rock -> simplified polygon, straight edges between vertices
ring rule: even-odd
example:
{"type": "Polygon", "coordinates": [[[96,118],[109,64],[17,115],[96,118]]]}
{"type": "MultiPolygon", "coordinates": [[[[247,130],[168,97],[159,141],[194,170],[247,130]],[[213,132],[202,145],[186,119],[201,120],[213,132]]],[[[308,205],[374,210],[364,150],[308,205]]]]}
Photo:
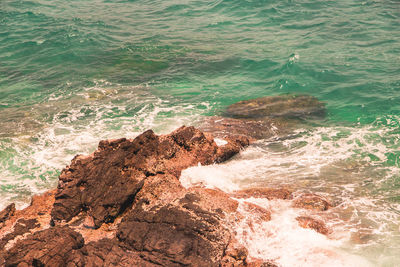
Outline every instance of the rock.
{"type": "Polygon", "coordinates": [[[228,138],[226,145],[218,147],[211,136],[206,135],[193,127],[187,127],[183,126],[168,135],[160,136],[155,135],[150,129],[132,140],[122,139],[107,141],[100,141],[98,150],[88,157],[76,156],[68,167],[63,170],[60,176],[54,204],[51,214],[54,222],[69,221],[75,216],[82,212],[86,212],[93,218],[95,227],[99,227],[104,223],[113,222],[115,218],[133,204],[135,197],[144,185],[146,180],[150,177],[158,175],[173,176],[178,179],[182,170],[190,166],[201,164],[205,165],[223,161],[228,159],[249,143],[246,137],[228,138]]]}
{"type": "Polygon", "coordinates": [[[312,229],[321,234],[326,235],[330,232],[323,221],[307,216],[300,216],[295,219],[298,221],[300,227],[310,229],[312,229]]]}
{"type": "Polygon", "coordinates": [[[257,259],[247,263],[248,264],[245,266],[249,267],[278,267],[278,266],[274,261],[270,260],[265,261],[263,260],[257,259]]]}
{"type": "MultiPolygon", "coordinates": [[[[70,263],[74,262],[73,252],[83,247],[84,241],[80,234],[65,226],[63,227],[56,226],[56,227],[37,232],[22,240],[19,240],[10,250],[6,252],[4,259],[5,261],[4,266],[66,266],[70,263]]],[[[73,263],[68,266],[75,266],[73,263]]]]}
{"type": "Polygon", "coordinates": [[[246,260],[248,255],[248,251],[244,246],[240,245],[238,241],[234,239],[232,239],[225,251],[225,255],[222,260],[220,266],[223,267],[243,266],[247,266],[246,260]]]}
{"type": "Polygon", "coordinates": [[[125,216],[119,225],[117,236],[119,240],[132,250],[139,251],[142,258],[155,263],[165,266],[179,266],[183,265],[204,266],[218,266],[224,256],[224,252],[232,237],[230,232],[224,224],[222,219],[226,216],[224,212],[234,211],[237,204],[228,198],[226,193],[198,188],[190,190],[183,196],[166,205],[155,205],[150,208],[148,207],[144,208],[138,205],[125,216]],[[218,202],[221,198],[225,201],[218,202]]]}
{"type": "Polygon", "coordinates": [[[250,141],[253,141],[261,139],[265,139],[273,137],[278,137],[287,135],[291,133],[295,125],[288,120],[268,118],[263,118],[263,120],[239,119],[214,116],[204,118],[204,120],[199,123],[199,129],[205,132],[210,133],[215,137],[224,138],[231,136],[244,136],[250,138],[250,141]]]}
{"type": "Polygon", "coordinates": [[[236,198],[248,198],[252,197],[257,198],[267,198],[268,200],[277,199],[291,199],[293,198],[292,193],[290,190],[282,188],[279,189],[262,187],[253,187],[255,188],[251,188],[235,191],[230,195],[236,198]]]}
{"type": "Polygon", "coordinates": [[[252,218],[255,222],[257,224],[259,224],[266,221],[270,221],[271,219],[271,212],[264,208],[260,206],[253,203],[248,202],[244,202],[244,208],[247,212],[251,214],[252,218]]]}
{"type": "Polygon", "coordinates": [[[16,209],[15,208],[15,204],[13,203],[9,205],[6,208],[0,212],[0,229],[2,225],[6,220],[7,220],[14,215],[16,209]]]}
{"type": "MultiPolygon", "coordinates": [[[[198,187],[184,188],[178,180],[182,170],[191,166],[217,163],[229,159],[250,143],[249,139],[240,135],[224,137],[226,144],[218,146],[214,141],[214,137],[191,127],[181,127],[170,134],[159,136],[148,130],[133,140],[123,139],[101,141],[98,148],[93,154],[86,156],[79,155],[62,171],[56,192],[49,192],[41,196],[34,197],[30,206],[7,219],[4,226],[0,231],[0,266],[181,266],[276,266],[272,262],[255,260],[249,261],[248,252],[235,238],[234,225],[246,218],[246,212],[251,214],[251,223],[255,224],[270,220],[272,214],[266,209],[253,203],[241,201],[239,212],[245,211],[241,215],[238,211],[239,202],[220,190],[202,188],[198,187]]],[[[233,193],[237,198],[264,197],[270,199],[292,199],[291,191],[284,189],[252,188],[233,193]]]]}
{"type": "Polygon", "coordinates": [[[79,250],[74,251],[74,256],[69,258],[75,258],[74,266],[81,266],[90,267],[105,266],[112,267],[110,266],[127,267],[135,266],[140,267],[153,267],[159,266],[143,259],[140,256],[137,252],[131,251],[125,247],[121,246],[121,244],[115,239],[102,239],[94,243],[93,241],[89,243],[79,250]]]}
{"type": "Polygon", "coordinates": [[[269,117],[299,118],[322,117],[325,115],[325,111],[324,104],[314,97],[306,95],[297,95],[287,94],[287,95],[263,97],[249,100],[241,101],[231,105],[226,110],[226,115],[235,118],[248,118],[253,119],[269,117]]]}
{"type": "Polygon", "coordinates": [[[293,205],[294,207],[318,211],[325,211],[329,209],[329,208],[333,206],[323,197],[315,194],[307,193],[308,194],[303,194],[298,197],[294,200],[293,205]]]}
{"type": "Polygon", "coordinates": [[[0,248],[1,248],[5,247],[8,242],[14,239],[27,233],[32,229],[40,227],[40,225],[36,219],[24,219],[22,218],[17,221],[13,228],[13,231],[3,236],[0,240],[0,248]]]}

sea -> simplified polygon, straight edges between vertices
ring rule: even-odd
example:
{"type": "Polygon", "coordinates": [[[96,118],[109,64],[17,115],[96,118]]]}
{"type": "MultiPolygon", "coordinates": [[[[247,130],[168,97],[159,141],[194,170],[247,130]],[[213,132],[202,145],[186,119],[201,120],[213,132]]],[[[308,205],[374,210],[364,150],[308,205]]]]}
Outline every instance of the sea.
{"type": "Polygon", "coordinates": [[[75,155],[92,153],[100,140],[124,137],[133,138],[147,129],[153,129],[158,135],[168,133],[182,125],[194,125],[206,117],[223,114],[227,106],[241,100],[292,93],[311,95],[326,104],[326,117],[309,127],[299,127],[292,138],[259,140],[228,162],[217,165],[192,167],[184,171],[181,179],[185,186],[200,185],[229,192],[254,186],[291,188],[296,196],[302,193],[316,193],[329,199],[336,206],[323,214],[313,214],[325,222],[332,232],[327,236],[299,227],[295,218],[307,212],[292,207],[288,201],[259,199],[248,200],[272,210],[272,220],[249,229],[247,224],[237,225],[236,236],[249,248],[249,257],[273,260],[281,266],[400,266],[400,0],[220,0],[216,1],[174,0],[0,0],[0,209],[13,202],[20,208],[27,207],[32,196],[56,187],[59,174],[75,155]]]}

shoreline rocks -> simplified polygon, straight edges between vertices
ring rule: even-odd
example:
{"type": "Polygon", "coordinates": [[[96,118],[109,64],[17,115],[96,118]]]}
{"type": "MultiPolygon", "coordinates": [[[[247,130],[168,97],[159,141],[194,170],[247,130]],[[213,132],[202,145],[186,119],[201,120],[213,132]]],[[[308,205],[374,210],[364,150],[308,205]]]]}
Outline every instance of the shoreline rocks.
{"type": "Polygon", "coordinates": [[[223,262],[234,262],[235,266],[246,266],[247,252],[239,257],[226,249],[230,246],[238,247],[242,251],[246,251],[235,239],[228,227],[227,221],[237,212],[238,203],[222,191],[202,188],[183,188],[179,181],[180,172],[185,168],[199,164],[210,164],[225,161],[250,143],[246,137],[226,138],[226,144],[218,147],[211,136],[206,135],[193,127],[182,127],[168,135],[158,136],[151,131],[147,131],[132,140],[124,139],[101,141],[97,150],[89,156],[76,156],[60,175],[57,190],[34,198],[31,205],[24,210],[13,213],[12,205],[4,211],[5,223],[1,230],[2,244],[0,256],[1,264],[7,266],[155,266],[181,266],[191,264],[197,266],[218,266],[223,262]],[[24,221],[18,216],[37,217],[39,218],[24,221]]]}
{"type": "MultiPolygon", "coordinates": [[[[101,140],[97,150],[89,155],[77,155],[60,174],[57,189],[49,191],[42,195],[33,197],[31,205],[22,210],[15,210],[13,203],[0,212],[0,266],[7,266],[225,266],[277,266],[273,262],[250,258],[248,250],[236,239],[233,225],[242,219],[252,229],[254,225],[271,221],[271,211],[246,200],[250,198],[280,199],[293,202],[293,206],[306,209],[325,210],[331,205],[311,196],[293,199],[292,191],[285,189],[261,188],[250,188],[228,194],[220,190],[197,187],[184,188],[179,180],[182,170],[192,166],[220,163],[230,159],[255,140],[283,133],[285,128],[290,128],[291,116],[316,115],[322,106],[310,97],[276,97],[253,101],[241,102],[227,110],[236,116],[235,110],[240,110],[253,105],[253,109],[244,115],[249,119],[221,118],[219,122],[214,118],[204,127],[205,133],[193,127],[181,127],[167,135],[157,135],[151,130],[146,131],[134,139],[101,140]],[[237,199],[243,199],[243,209],[254,217],[246,218],[238,211],[239,203],[237,199]],[[279,105],[292,110],[282,114],[277,111],[279,105]],[[222,138],[224,142],[218,145],[213,137],[222,138]],[[293,106],[302,104],[301,110],[293,106]],[[274,128],[277,123],[281,123],[278,128],[274,128]],[[258,116],[259,111],[265,115],[258,116]],[[253,120],[259,117],[263,120],[253,120]]],[[[326,235],[329,231],[320,220],[303,216],[296,219],[301,227],[309,228],[326,235]]]]}

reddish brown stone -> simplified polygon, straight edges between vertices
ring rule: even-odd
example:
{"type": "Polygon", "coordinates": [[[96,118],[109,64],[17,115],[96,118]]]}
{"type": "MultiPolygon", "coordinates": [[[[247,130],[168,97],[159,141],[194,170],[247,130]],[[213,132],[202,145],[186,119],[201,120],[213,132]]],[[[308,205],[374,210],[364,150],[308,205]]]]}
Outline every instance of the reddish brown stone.
{"type": "Polygon", "coordinates": [[[300,227],[308,229],[312,229],[319,233],[325,235],[329,234],[329,229],[328,229],[323,221],[311,217],[305,216],[300,216],[295,219],[298,221],[300,227]]]}
{"type": "MultiPolygon", "coordinates": [[[[250,143],[247,138],[239,136],[226,137],[227,145],[217,146],[212,136],[207,135],[192,127],[182,127],[168,135],[158,136],[151,131],[147,131],[133,140],[123,139],[100,141],[98,150],[88,156],[76,156],[68,167],[63,170],[60,176],[56,196],[52,192],[33,198],[31,205],[22,211],[16,211],[14,216],[6,222],[7,231],[13,228],[11,224],[25,215],[27,221],[18,221],[14,226],[14,236],[19,235],[22,239],[8,243],[8,251],[0,247],[0,265],[13,266],[177,266],[273,266],[261,261],[258,265],[247,262],[247,250],[236,241],[231,226],[232,220],[240,216],[237,212],[238,202],[225,193],[219,190],[201,188],[183,188],[179,181],[180,174],[183,169],[200,163],[204,165],[223,161],[229,159],[250,143]],[[43,230],[44,227],[49,227],[49,210],[53,206],[51,216],[56,226],[43,230]],[[36,216],[39,221],[31,221],[36,216]],[[62,225],[68,222],[69,226],[62,225]]],[[[270,219],[270,212],[253,203],[245,203],[245,208],[257,219],[252,223],[259,223],[270,219]]],[[[291,198],[291,192],[283,190],[261,189],[252,191],[253,196],[272,198],[291,198]]],[[[8,232],[0,232],[0,236],[4,239],[8,232]]]]}
{"type": "Polygon", "coordinates": [[[247,212],[251,213],[253,220],[254,218],[255,223],[260,224],[261,222],[270,221],[271,219],[271,212],[264,208],[260,206],[253,203],[247,202],[244,203],[244,208],[247,212]]]}
{"type": "Polygon", "coordinates": [[[211,211],[222,213],[220,212],[228,213],[232,213],[236,211],[238,207],[238,202],[230,198],[228,194],[218,189],[195,188],[188,188],[188,192],[194,193],[199,195],[198,205],[205,207],[211,211]]]}
{"type": "MultiPolygon", "coordinates": [[[[141,206],[137,206],[125,216],[119,226],[117,235],[120,241],[126,245],[132,250],[139,251],[141,256],[147,260],[165,266],[185,265],[190,264],[194,266],[218,266],[224,254],[224,251],[228,244],[231,238],[231,234],[221,220],[224,216],[223,212],[224,208],[222,202],[218,208],[218,201],[210,205],[213,195],[208,192],[198,190],[194,190],[186,193],[183,197],[179,198],[167,205],[156,205],[145,211],[141,206]]],[[[220,196],[214,199],[218,200],[220,196]]]]}
{"type": "Polygon", "coordinates": [[[5,259],[4,265],[9,267],[14,266],[66,266],[75,260],[70,257],[73,255],[73,251],[82,248],[84,244],[84,241],[81,235],[75,232],[68,227],[56,227],[37,232],[22,240],[20,240],[5,254],[4,261],[5,259]]]}
{"type": "Polygon", "coordinates": [[[0,228],[1,228],[4,222],[14,215],[16,209],[15,208],[15,204],[13,203],[9,205],[6,208],[0,212],[0,228]]]}
{"type": "Polygon", "coordinates": [[[248,251],[243,245],[239,244],[237,240],[236,239],[232,239],[227,248],[225,251],[225,254],[221,262],[220,266],[223,267],[233,267],[246,266],[246,260],[248,255],[248,251]]]}
{"type": "Polygon", "coordinates": [[[280,189],[270,188],[260,187],[256,187],[254,188],[250,188],[237,191],[231,194],[233,197],[238,198],[248,198],[252,197],[257,198],[265,198],[270,200],[275,199],[292,199],[292,193],[290,190],[282,188],[280,189]]]}
{"type": "Polygon", "coordinates": [[[10,241],[15,239],[15,238],[27,233],[32,229],[40,227],[40,225],[36,219],[26,219],[20,218],[16,223],[13,228],[13,231],[3,236],[0,240],[0,248],[2,248],[10,241]]]}
{"type": "Polygon", "coordinates": [[[293,205],[294,207],[318,211],[324,211],[328,210],[328,209],[333,206],[323,197],[315,194],[306,193],[308,194],[303,194],[294,200],[293,205]]]}
{"type": "Polygon", "coordinates": [[[83,211],[87,211],[89,215],[93,218],[95,227],[99,227],[105,222],[111,222],[133,204],[135,198],[149,177],[160,175],[179,177],[183,169],[200,163],[204,165],[227,160],[235,154],[244,146],[248,145],[248,140],[244,138],[230,138],[225,146],[218,147],[211,136],[207,136],[193,127],[182,127],[168,135],[157,136],[150,130],[143,133],[133,140],[121,139],[109,141],[100,141],[98,150],[88,157],[76,156],[72,161],[71,165],[64,169],[59,178],[58,188],[52,213],[53,222],[69,221],[83,211]]]}
{"type": "Polygon", "coordinates": [[[270,260],[266,260],[266,261],[258,259],[255,259],[246,264],[246,267],[278,267],[278,266],[274,261],[270,260]]]}

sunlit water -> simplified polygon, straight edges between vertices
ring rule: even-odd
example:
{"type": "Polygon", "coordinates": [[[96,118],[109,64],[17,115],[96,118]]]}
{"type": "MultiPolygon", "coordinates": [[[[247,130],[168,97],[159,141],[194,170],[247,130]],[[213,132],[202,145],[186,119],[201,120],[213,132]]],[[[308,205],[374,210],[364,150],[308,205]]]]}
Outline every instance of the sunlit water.
{"type": "Polygon", "coordinates": [[[251,200],[273,210],[272,220],[248,235],[244,225],[237,225],[239,238],[249,247],[252,256],[273,259],[285,266],[400,266],[400,228],[400,2],[396,0],[378,1],[113,1],[98,0],[76,1],[43,0],[23,1],[2,0],[0,7],[0,209],[15,201],[20,208],[28,204],[31,196],[56,186],[58,174],[76,153],[91,153],[102,138],[133,137],[150,127],[158,133],[167,133],[182,125],[196,124],[202,117],[221,114],[225,107],[240,100],[285,93],[301,93],[313,95],[326,103],[327,117],[313,126],[299,128],[294,138],[283,140],[260,140],[230,161],[220,165],[191,168],[183,172],[182,182],[188,185],[199,183],[229,191],[252,186],[289,187],[296,193],[315,192],[327,196],[337,206],[321,216],[334,231],[329,238],[298,226],[294,218],[303,211],[291,208],[286,201],[251,200]]]}

